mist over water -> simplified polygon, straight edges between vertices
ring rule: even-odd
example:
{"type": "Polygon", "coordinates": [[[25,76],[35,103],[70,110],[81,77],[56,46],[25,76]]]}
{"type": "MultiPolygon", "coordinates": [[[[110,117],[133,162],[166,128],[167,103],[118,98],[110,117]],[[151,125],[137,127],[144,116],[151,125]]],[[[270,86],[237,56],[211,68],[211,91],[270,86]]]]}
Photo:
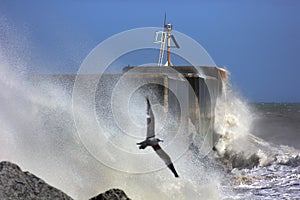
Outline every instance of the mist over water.
{"type": "MultiPolygon", "coordinates": [[[[17,163],[21,168],[37,175],[50,184],[62,190],[75,199],[86,199],[101,192],[113,187],[123,188],[132,199],[151,199],[155,198],[170,199],[178,198],[183,199],[192,199],[202,197],[213,199],[218,199],[220,192],[218,188],[218,174],[201,162],[194,159],[195,155],[191,152],[186,152],[175,164],[182,178],[176,180],[166,167],[158,171],[137,175],[118,171],[104,165],[93,157],[82,144],[77,134],[72,114],[71,97],[68,91],[59,83],[50,82],[46,78],[38,83],[25,80],[17,77],[12,84],[7,77],[14,78],[12,73],[6,73],[7,68],[14,66],[1,62],[1,69],[1,116],[1,160],[8,160],[17,163]],[[213,174],[214,180],[209,179],[213,174]]],[[[124,160],[124,164],[139,165],[139,160],[133,160],[130,156],[128,160],[124,160]]],[[[105,148],[111,148],[108,142],[102,152],[105,156],[114,158],[116,156],[105,152],[105,148]]],[[[152,155],[153,162],[161,162],[154,152],[148,151],[152,155]]],[[[82,112],[82,116],[85,120],[89,118],[82,112]]],[[[135,147],[135,143],[128,144],[135,147]]],[[[86,127],[87,132],[90,127],[86,127]]]]}
{"type": "MultiPolygon", "coordinates": [[[[179,152],[182,156],[174,164],[181,178],[176,180],[156,154],[149,149],[145,152],[150,154],[148,163],[159,163],[161,169],[141,174],[128,173],[112,169],[93,157],[82,143],[78,135],[75,122],[73,118],[72,105],[72,83],[61,79],[39,75],[28,74],[27,65],[13,50],[7,52],[5,47],[1,46],[0,57],[0,85],[1,93],[0,97],[1,141],[0,159],[10,161],[19,165],[23,170],[27,170],[43,179],[49,184],[62,190],[75,199],[87,199],[111,188],[122,188],[132,199],[195,199],[200,198],[219,199],[221,193],[218,180],[220,176],[218,171],[210,168],[211,162],[202,162],[193,151],[179,152]],[[20,61],[15,62],[15,58],[20,61]]],[[[107,141],[102,147],[102,154],[112,160],[116,159],[118,155],[113,155],[105,151],[113,145],[107,141]]],[[[122,161],[123,165],[139,165],[141,160],[129,156],[127,160],[122,161]]],[[[146,108],[144,103],[135,102],[138,116],[130,116],[134,119],[138,118],[142,111],[146,108]]],[[[87,116],[83,108],[81,117],[83,122],[94,116],[87,116]]],[[[158,103],[153,109],[159,113],[163,109],[158,103]]],[[[188,143],[191,135],[196,133],[184,133],[188,143]]],[[[167,148],[170,155],[176,155],[177,151],[167,148]]],[[[136,147],[135,143],[127,143],[122,145],[136,147]]],[[[90,127],[86,126],[85,131],[89,131],[90,127]]],[[[102,139],[98,137],[90,140],[102,139]]],[[[109,132],[105,134],[111,135],[113,133],[109,132]]],[[[102,114],[98,113],[99,119],[102,114]]],[[[135,95],[138,96],[138,90],[135,95]]],[[[102,112],[101,108],[98,112],[102,112]]]]}

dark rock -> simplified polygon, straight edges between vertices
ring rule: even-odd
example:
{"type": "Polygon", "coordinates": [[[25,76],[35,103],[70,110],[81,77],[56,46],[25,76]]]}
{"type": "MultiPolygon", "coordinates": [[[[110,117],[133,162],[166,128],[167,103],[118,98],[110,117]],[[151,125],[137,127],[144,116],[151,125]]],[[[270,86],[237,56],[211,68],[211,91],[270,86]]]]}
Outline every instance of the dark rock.
{"type": "MultiPolygon", "coordinates": [[[[61,191],[49,185],[39,178],[32,174],[28,172],[23,172],[20,167],[15,164],[5,161],[0,162],[0,199],[3,200],[33,200],[71,200],[73,199],[61,191]]],[[[97,196],[92,198],[91,200],[130,200],[125,193],[125,192],[119,189],[111,189],[103,193],[102,193],[97,196]]]]}
{"type": "Polygon", "coordinates": [[[130,200],[125,193],[125,192],[119,189],[111,189],[109,190],[104,193],[102,193],[97,196],[90,199],[91,200],[130,200]]]}
{"type": "Polygon", "coordinates": [[[226,152],[223,156],[216,159],[217,161],[226,166],[227,170],[231,171],[233,168],[242,169],[246,168],[251,169],[254,167],[259,165],[259,157],[255,154],[249,155],[247,156],[243,153],[245,152],[226,152]]]}
{"type": "Polygon", "coordinates": [[[0,200],[12,199],[33,200],[31,199],[40,200],[44,200],[48,199],[55,200],[71,200],[71,198],[64,193],[57,189],[49,185],[39,178],[28,172],[24,172],[16,165],[9,162],[5,161],[0,163],[0,200]]]}

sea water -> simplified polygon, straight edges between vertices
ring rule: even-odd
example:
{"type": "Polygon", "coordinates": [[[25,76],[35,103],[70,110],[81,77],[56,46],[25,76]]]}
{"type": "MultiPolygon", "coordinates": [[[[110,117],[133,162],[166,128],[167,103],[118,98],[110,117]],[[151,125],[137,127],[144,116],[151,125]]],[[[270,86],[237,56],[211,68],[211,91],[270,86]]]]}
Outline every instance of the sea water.
{"type": "MultiPolygon", "coordinates": [[[[227,171],[227,176],[223,180],[224,188],[228,188],[229,192],[221,198],[226,199],[299,199],[300,195],[300,154],[298,149],[299,143],[294,141],[299,141],[300,131],[299,132],[300,103],[254,103],[248,104],[232,91],[228,91],[230,101],[225,104],[227,111],[224,115],[216,115],[217,121],[216,131],[220,135],[220,139],[216,146],[218,151],[218,155],[216,161],[222,163],[227,171]],[[219,123],[222,119],[223,123],[219,123]]],[[[219,106],[223,110],[224,106],[218,105],[217,110],[219,106]]]]}
{"type": "Polygon", "coordinates": [[[253,123],[252,132],[258,136],[250,135],[252,141],[258,149],[257,153],[256,153],[259,159],[257,166],[250,168],[243,168],[230,170],[235,180],[232,183],[237,198],[242,199],[300,199],[300,165],[299,142],[300,131],[299,127],[300,121],[300,103],[257,103],[251,105],[255,111],[256,117],[253,123]]]}

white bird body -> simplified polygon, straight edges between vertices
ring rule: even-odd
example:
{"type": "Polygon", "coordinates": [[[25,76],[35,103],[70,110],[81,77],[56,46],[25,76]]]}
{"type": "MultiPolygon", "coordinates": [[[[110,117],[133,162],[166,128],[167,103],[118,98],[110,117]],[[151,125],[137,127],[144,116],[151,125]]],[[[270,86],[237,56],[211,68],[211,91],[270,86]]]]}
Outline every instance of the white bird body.
{"type": "Polygon", "coordinates": [[[153,112],[151,107],[150,102],[148,98],[146,98],[147,102],[147,139],[139,143],[136,144],[139,145],[139,149],[144,149],[149,146],[151,146],[162,160],[163,160],[168,167],[173,173],[175,177],[179,177],[168,154],[160,147],[159,142],[163,142],[164,141],[157,138],[155,138],[155,122],[153,112]]]}

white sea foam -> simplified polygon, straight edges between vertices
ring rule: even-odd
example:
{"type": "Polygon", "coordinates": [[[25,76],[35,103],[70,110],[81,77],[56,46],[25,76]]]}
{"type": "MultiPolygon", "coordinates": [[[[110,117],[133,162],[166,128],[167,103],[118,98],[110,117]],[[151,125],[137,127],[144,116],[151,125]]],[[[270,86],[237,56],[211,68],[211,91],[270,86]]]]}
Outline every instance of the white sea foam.
{"type": "Polygon", "coordinates": [[[232,177],[229,185],[235,192],[234,199],[291,199],[299,197],[299,177],[296,175],[300,164],[300,152],[292,147],[272,144],[261,139],[251,134],[254,123],[256,117],[255,113],[243,98],[238,95],[227,85],[217,103],[216,110],[215,130],[220,140],[217,142],[215,147],[218,153],[217,159],[224,163],[231,172],[232,177]]]}

